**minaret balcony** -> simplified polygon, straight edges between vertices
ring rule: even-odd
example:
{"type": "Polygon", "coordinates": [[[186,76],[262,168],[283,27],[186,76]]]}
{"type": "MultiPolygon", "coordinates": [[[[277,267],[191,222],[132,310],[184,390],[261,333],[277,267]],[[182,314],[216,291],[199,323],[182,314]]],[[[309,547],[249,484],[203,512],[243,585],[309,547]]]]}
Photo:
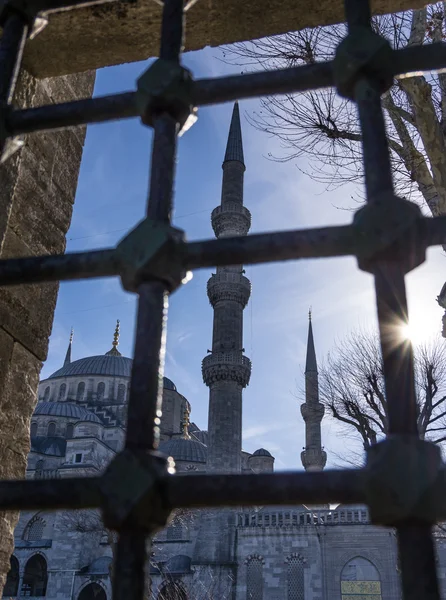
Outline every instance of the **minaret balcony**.
{"type": "Polygon", "coordinates": [[[207,284],[207,292],[210,303],[214,308],[218,302],[227,300],[239,303],[244,309],[249,300],[251,292],[251,284],[248,278],[238,273],[220,272],[212,275],[207,284]]]}
{"type": "Polygon", "coordinates": [[[251,372],[251,362],[249,358],[245,356],[239,351],[234,351],[230,352],[214,352],[205,357],[202,362],[202,374],[204,383],[209,387],[214,384],[221,381],[231,381],[241,385],[244,389],[249,383],[251,372]]]}
{"type": "Polygon", "coordinates": [[[227,202],[213,209],[211,217],[212,227],[217,238],[223,237],[240,236],[246,236],[251,226],[251,214],[249,210],[241,204],[234,202],[227,202]]]}
{"type": "Polygon", "coordinates": [[[301,454],[301,460],[305,470],[310,472],[315,471],[322,471],[326,464],[327,459],[327,455],[325,451],[321,449],[317,448],[306,448],[301,454]]]}
{"type": "Polygon", "coordinates": [[[301,413],[303,418],[305,422],[321,422],[324,415],[325,409],[324,405],[318,402],[313,404],[307,402],[301,405],[301,413]]]}

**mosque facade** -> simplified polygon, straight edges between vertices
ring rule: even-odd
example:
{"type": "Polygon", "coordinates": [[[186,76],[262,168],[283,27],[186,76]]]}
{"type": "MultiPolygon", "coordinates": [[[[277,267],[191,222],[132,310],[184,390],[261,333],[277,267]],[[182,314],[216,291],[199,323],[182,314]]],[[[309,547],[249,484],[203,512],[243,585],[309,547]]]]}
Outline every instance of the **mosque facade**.
{"type": "MultiPolygon", "coordinates": [[[[169,526],[155,538],[150,562],[151,596],[154,600],[399,600],[401,596],[394,530],[372,526],[365,506],[303,506],[260,507],[238,510],[177,512],[169,526]]],[[[170,379],[164,377],[163,410],[160,427],[160,450],[174,459],[178,472],[273,472],[275,458],[263,447],[250,454],[242,450],[242,396],[251,376],[251,363],[243,348],[243,312],[250,298],[251,286],[241,266],[219,267],[208,281],[207,293],[214,312],[212,347],[202,362],[203,381],[209,388],[209,418],[206,432],[190,422],[191,405],[170,379]]],[[[110,350],[103,355],[72,360],[72,337],[62,367],[38,385],[38,402],[31,422],[31,444],[26,475],[30,479],[97,475],[123,447],[132,360],[119,353],[119,321],[110,350]]],[[[96,511],[65,511],[47,512],[23,511],[15,532],[15,548],[3,596],[7,598],[43,598],[50,600],[111,600],[110,574],[114,545],[113,534],[105,530],[96,511]]],[[[212,224],[216,237],[247,235],[252,215],[243,203],[243,179],[245,168],[238,103],[234,105],[224,161],[221,203],[212,213],[212,224]]],[[[306,398],[300,409],[307,429],[301,461],[306,471],[322,471],[327,459],[321,440],[321,422],[325,409],[319,401],[317,364],[312,324],[310,319],[305,370],[306,398]]],[[[441,538],[438,542],[438,569],[442,583],[446,573],[446,556],[441,538]]]]}

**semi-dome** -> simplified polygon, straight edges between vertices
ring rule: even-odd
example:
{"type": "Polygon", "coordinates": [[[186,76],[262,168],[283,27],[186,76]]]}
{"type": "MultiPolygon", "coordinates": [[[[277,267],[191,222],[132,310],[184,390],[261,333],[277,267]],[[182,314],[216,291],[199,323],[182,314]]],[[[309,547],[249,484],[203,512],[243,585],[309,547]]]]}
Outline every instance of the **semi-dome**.
{"type": "Polygon", "coordinates": [[[39,402],[36,407],[33,416],[40,415],[45,415],[59,417],[64,417],[77,420],[78,421],[92,421],[100,424],[101,422],[98,416],[82,407],[68,402],[39,402]]]}
{"type": "Polygon", "coordinates": [[[160,444],[159,451],[173,458],[174,460],[181,461],[204,463],[206,462],[207,452],[206,446],[200,442],[192,439],[181,438],[177,438],[166,441],[160,444]]]}
{"type": "MultiPolygon", "coordinates": [[[[63,367],[54,372],[48,379],[53,379],[74,376],[100,376],[131,377],[132,359],[118,355],[107,354],[89,357],[66,363],[63,367]]],[[[163,387],[166,389],[177,391],[175,384],[169,379],[164,376],[163,387]]]]}
{"type": "Polygon", "coordinates": [[[271,453],[267,450],[263,448],[260,448],[254,452],[252,456],[257,456],[272,457],[271,453]]]}

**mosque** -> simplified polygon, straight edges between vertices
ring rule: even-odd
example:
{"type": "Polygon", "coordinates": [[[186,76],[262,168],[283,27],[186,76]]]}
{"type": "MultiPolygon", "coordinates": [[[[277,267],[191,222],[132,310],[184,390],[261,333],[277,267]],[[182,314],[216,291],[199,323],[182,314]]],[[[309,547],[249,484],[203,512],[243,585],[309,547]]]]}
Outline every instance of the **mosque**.
{"type": "MultiPolygon", "coordinates": [[[[372,526],[365,506],[303,506],[257,507],[242,510],[192,511],[177,514],[172,523],[155,538],[149,567],[153,600],[401,600],[394,530],[372,526]]],[[[267,449],[260,448],[251,454],[242,450],[242,394],[251,376],[251,363],[243,348],[243,312],[252,290],[241,265],[217,268],[207,283],[207,292],[214,314],[212,349],[202,361],[203,382],[209,387],[208,429],[203,431],[190,421],[191,405],[172,380],[164,378],[160,450],[174,458],[178,471],[234,472],[273,472],[275,459],[267,449]]],[[[102,355],[72,360],[72,336],[61,368],[39,383],[38,402],[31,422],[31,448],[28,459],[26,478],[59,478],[98,474],[123,447],[132,360],[119,353],[119,321],[109,350],[102,355]]],[[[46,598],[50,600],[111,600],[110,569],[113,553],[113,540],[94,511],[22,512],[15,534],[15,548],[3,597],[46,598]]],[[[247,235],[251,222],[250,212],[243,204],[243,180],[245,168],[238,103],[234,105],[224,160],[221,203],[212,213],[211,223],[217,237],[247,235]]],[[[318,397],[318,372],[312,324],[310,319],[305,370],[306,398],[300,409],[307,429],[301,460],[306,471],[321,471],[327,462],[321,439],[321,422],[325,410],[318,397]]],[[[441,540],[438,545],[438,568],[442,583],[446,574],[446,557],[441,540]]]]}

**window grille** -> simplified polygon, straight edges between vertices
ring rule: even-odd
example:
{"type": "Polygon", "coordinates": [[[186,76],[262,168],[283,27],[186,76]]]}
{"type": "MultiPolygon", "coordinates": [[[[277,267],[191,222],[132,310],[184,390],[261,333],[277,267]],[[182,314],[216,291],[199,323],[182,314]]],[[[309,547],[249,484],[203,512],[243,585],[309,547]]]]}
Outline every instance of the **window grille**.
{"type": "Polygon", "coordinates": [[[118,389],[117,400],[120,402],[124,402],[125,398],[126,391],[126,387],[124,383],[123,385],[122,383],[118,385],[118,389]]]}
{"type": "Polygon", "coordinates": [[[36,437],[37,433],[38,426],[37,422],[33,422],[32,424],[31,422],[30,435],[31,438],[36,437]]]}
{"type": "Polygon", "coordinates": [[[303,559],[299,556],[293,555],[287,558],[287,600],[304,600],[304,566],[303,559]]]}
{"type": "Polygon", "coordinates": [[[246,596],[247,600],[263,600],[263,558],[256,556],[248,558],[247,563],[247,569],[246,573],[247,583],[247,594],[246,596]]]}
{"type": "Polygon", "coordinates": [[[59,389],[59,394],[58,399],[60,400],[64,400],[66,393],[66,385],[65,383],[61,384],[61,385],[59,389]]]}
{"type": "Polygon", "coordinates": [[[23,134],[137,116],[154,130],[147,216],[116,248],[71,254],[0,260],[0,286],[103,277],[120,276],[125,290],[138,293],[139,300],[125,447],[102,477],[0,481],[0,510],[102,508],[106,526],[118,533],[113,585],[113,600],[143,600],[146,588],[144,569],[149,549],[148,539],[167,523],[170,510],[246,505],[367,504],[372,524],[396,527],[403,600],[440,600],[431,527],[446,518],[446,480],[438,447],[418,438],[412,347],[397,343],[387,334],[395,321],[407,322],[405,274],[424,262],[427,247],[446,243],[446,217],[425,218],[414,204],[395,196],[380,96],[389,89],[394,77],[446,68],[446,45],[442,42],[394,50],[371,29],[369,0],[344,0],[348,37],[339,45],[333,61],[212,79],[194,79],[179,63],[185,17],[182,0],[164,0],[159,59],[150,66],[133,92],[21,110],[13,108],[12,101],[26,37],[34,27],[39,10],[63,10],[74,9],[80,4],[95,4],[95,0],[36,0],[32,2],[4,2],[1,8],[0,73],[1,134],[0,145],[3,160],[7,160],[23,134]],[[168,294],[186,281],[189,269],[324,257],[356,256],[359,268],[374,276],[388,410],[389,438],[369,449],[367,469],[312,472],[215,475],[192,473],[186,480],[170,474],[168,461],[153,453],[158,439],[154,424],[161,406],[164,345],[168,294]],[[356,103],[361,131],[367,204],[357,212],[350,225],[186,242],[180,231],[169,226],[172,207],[177,134],[191,125],[195,107],[255,97],[315,90],[333,85],[341,96],[356,103]]]}
{"type": "Polygon", "coordinates": [[[48,424],[48,426],[47,433],[48,437],[54,437],[56,434],[56,424],[53,422],[52,422],[48,424]]]}
{"type": "Polygon", "coordinates": [[[45,521],[39,517],[34,517],[27,527],[25,533],[25,539],[28,541],[39,541],[42,539],[44,530],[46,525],[45,521]]]}
{"type": "Polygon", "coordinates": [[[45,401],[48,401],[50,396],[50,386],[45,387],[44,396],[43,400],[45,401]]]}
{"type": "Polygon", "coordinates": [[[98,400],[102,400],[104,398],[105,392],[105,384],[104,382],[100,382],[97,387],[97,398],[98,400]]]}
{"type": "Polygon", "coordinates": [[[70,439],[73,438],[74,432],[74,425],[72,424],[67,424],[66,429],[66,439],[70,439]]]}
{"type": "Polygon", "coordinates": [[[171,525],[167,528],[167,532],[166,539],[170,541],[182,539],[183,535],[183,525],[179,519],[175,519],[171,525]]]}
{"type": "Polygon", "coordinates": [[[84,396],[85,388],[85,382],[80,382],[77,387],[76,398],[77,401],[82,401],[84,396]]]}

